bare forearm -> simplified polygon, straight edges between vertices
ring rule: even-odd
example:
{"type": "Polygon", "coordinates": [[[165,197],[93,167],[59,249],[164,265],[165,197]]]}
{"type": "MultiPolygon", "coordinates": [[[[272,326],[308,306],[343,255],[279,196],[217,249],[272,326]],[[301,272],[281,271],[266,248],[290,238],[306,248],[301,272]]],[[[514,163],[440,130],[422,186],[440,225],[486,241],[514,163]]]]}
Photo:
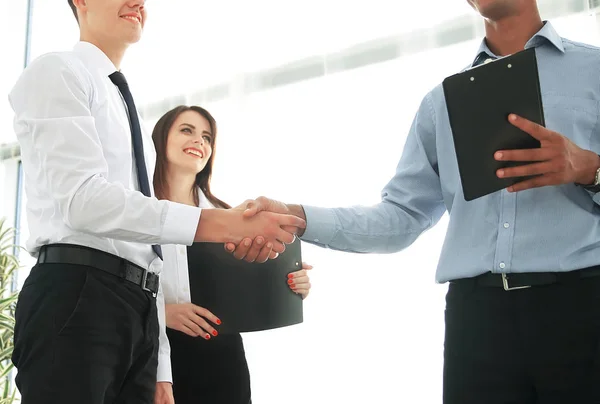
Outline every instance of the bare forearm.
{"type": "Polygon", "coordinates": [[[281,252],[285,249],[284,244],[293,242],[294,236],[299,228],[305,228],[305,221],[293,215],[269,212],[262,212],[252,217],[244,217],[244,211],[239,209],[204,209],[197,226],[194,241],[199,242],[231,243],[238,244],[246,237],[253,239],[261,235],[265,241],[274,243],[274,251],[281,252]]]}
{"type": "Polygon", "coordinates": [[[229,211],[222,209],[205,209],[202,214],[199,221],[194,239],[195,242],[216,242],[220,243],[233,242],[239,242],[239,240],[235,239],[228,226],[228,217],[229,211]]]}

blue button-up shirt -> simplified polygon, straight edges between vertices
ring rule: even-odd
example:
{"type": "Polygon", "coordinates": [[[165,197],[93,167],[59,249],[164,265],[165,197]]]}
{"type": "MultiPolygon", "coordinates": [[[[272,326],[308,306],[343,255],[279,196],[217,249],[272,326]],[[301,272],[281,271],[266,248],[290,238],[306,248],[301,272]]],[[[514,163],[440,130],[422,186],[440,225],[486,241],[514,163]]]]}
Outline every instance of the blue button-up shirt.
{"type": "MultiPolygon", "coordinates": [[[[574,184],[551,186],[512,193],[503,190],[469,202],[464,198],[442,85],[439,85],[426,95],[413,122],[395,175],[382,191],[382,202],[375,206],[328,209],[306,206],[307,228],[302,240],[321,246],[344,251],[382,253],[397,252],[411,245],[419,235],[437,223],[445,211],[449,211],[449,223],[438,266],[436,277],[438,282],[471,277],[490,271],[496,273],[558,271],[570,271],[600,264],[600,195],[594,195],[574,184]]],[[[600,99],[600,49],[561,38],[548,22],[525,46],[536,50],[546,127],[567,137],[580,147],[600,153],[599,103],[600,99]]],[[[484,40],[473,64],[479,63],[481,55],[496,58],[484,40]]]]}

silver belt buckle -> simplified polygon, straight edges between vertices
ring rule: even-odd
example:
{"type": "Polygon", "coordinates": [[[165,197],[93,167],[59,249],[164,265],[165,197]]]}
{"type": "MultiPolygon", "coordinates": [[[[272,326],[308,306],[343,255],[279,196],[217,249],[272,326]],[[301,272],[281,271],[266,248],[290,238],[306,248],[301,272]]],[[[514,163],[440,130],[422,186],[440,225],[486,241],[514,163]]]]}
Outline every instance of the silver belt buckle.
{"type": "Polygon", "coordinates": [[[526,286],[510,287],[508,282],[508,278],[506,274],[504,273],[501,274],[502,278],[503,286],[505,291],[517,290],[522,289],[526,289],[531,287],[530,285],[526,286]]]}
{"type": "Polygon", "coordinates": [[[141,286],[142,290],[148,292],[149,292],[154,296],[152,297],[156,297],[156,293],[148,288],[147,285],[147,279],[149,271],[148,270],[144,270],[142,277],[141,286]]]}

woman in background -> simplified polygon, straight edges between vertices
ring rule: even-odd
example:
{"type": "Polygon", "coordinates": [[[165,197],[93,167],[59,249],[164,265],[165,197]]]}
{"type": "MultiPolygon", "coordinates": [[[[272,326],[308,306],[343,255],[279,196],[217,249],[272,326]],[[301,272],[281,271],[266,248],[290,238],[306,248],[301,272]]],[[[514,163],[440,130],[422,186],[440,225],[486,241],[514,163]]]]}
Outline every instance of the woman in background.
{"type": "MultiPolygon", "coordinates": [[[[219,404],[251,404],[250,378],[241,334],[219,336],[211,324],[220,324],[220,320],[206,309],[192,304],[190,296],[188,266],[194,268],[194,262],[187,262],[187,250],[185,246],[167,245],[162,247],[166,269],[162,271],[161,280],[165,298],[167,333],[171,347],[171,361],[175,404],[198,404],[202,403],[219,404]]],[[[210,186],[217,134],[216,122],[209,112],[198,106],[179,106],[168,112],[157,122],[152,135],[156,149],[157,159],[154,177],[154,186],[156,197],[207,209],[216,208],[230,209],[229,205],[213,195],[210,186]]],[[[309,294],[310,285],[307,271],[313,267],[303,263],[303,269],[293,273],[286,280],[291,290],[305,298],[309,294]]]]}

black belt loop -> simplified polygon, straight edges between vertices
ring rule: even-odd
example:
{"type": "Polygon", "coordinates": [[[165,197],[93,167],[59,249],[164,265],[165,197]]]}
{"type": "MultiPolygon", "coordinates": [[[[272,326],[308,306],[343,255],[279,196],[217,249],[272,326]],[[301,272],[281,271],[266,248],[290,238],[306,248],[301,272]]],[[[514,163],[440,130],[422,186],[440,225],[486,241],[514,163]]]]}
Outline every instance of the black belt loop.
{"type": "Polygon", "coordinates": [[[38,263],[39,261],[40,260],[45,260],[46,252],[46,246],[42,246],[40,249],[38,256],[38,263]]]}
{"type": "Polygon", "coordinates": [[[137,285],[143,290],[151,293],[155,298],[158,291],[159,281],[158,275],[147,270],[120,257],[106,252],[79,245],[69,244],[53,244],[42,246],[39,251],[37,262],[39,264],[49,263],[82,265],[97,269],[126,280],[137,285]]]}
{"type": "Polygon", "coordinates": [[[121,278],[126,278],[127,269],[128,261],[124,259],[121,260],[121,264],[119,267],[119,271],[117,275],[118,276],[121,278]]]}

